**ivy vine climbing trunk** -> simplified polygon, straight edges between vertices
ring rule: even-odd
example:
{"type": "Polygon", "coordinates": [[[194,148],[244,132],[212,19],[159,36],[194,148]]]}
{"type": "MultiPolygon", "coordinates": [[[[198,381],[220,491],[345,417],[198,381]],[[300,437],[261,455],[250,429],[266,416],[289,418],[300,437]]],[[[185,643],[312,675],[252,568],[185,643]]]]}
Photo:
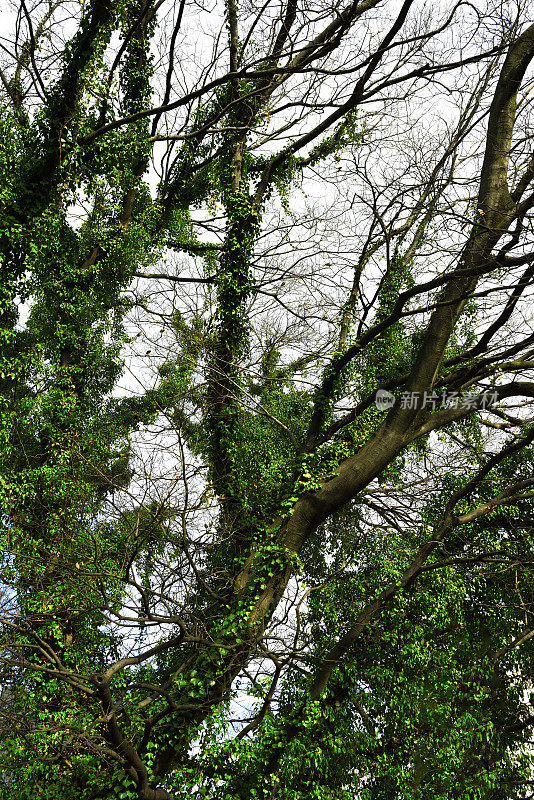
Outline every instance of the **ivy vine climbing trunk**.
{"type": "Polygon", "coordinates": [[[416,1],[366,0],[317,5],[290,0],[260,7],[228,0],[209,8],[186,0],[57,1],[48,5],[21,3],[0,58],[0,251],[0,578],[6,607],[1,616],[0,798],[56,800],[174,800],[194,796],[215,800],[311,800],[369,798],[523,800],[531,786],[532,670],[534,662],[533,489],[534,338],[529,307],[534,271],[529,235],[534,205],[534,142],[530,133],[534,31],[523,5],[483,3],[426,8],[416,1]]]}

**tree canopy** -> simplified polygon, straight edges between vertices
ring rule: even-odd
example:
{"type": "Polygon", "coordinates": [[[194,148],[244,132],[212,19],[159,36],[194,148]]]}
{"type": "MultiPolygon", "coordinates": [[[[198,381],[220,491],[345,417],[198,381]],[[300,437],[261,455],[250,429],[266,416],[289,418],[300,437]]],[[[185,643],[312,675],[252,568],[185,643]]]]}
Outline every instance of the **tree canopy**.
{"type": "Polygon", "coordinates": [[[533,797],[534,653],[534,328],[532,315],[534,174],[532,6],[517,0],[433,3],[422,0],[267,0],[263,5],[233,0],[4,0],[0,46],[0,272],[0,566],[1,596],[0,797],[38,800],[269,800],[495,800],[533,797]]]}

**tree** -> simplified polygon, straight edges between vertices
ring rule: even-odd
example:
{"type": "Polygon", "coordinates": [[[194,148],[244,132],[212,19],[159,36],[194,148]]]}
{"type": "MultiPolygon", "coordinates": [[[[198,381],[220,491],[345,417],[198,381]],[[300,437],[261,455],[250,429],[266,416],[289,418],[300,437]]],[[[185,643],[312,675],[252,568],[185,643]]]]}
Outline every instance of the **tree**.
{"type": "Polygon", "coordinates": [[[522,3],[425,5],[414,0],[248,5],[126,0],[23,2],[3,9],[12,31],[2,44],[1,399],[2,616],[1,797],[52,799],[300,798],[524,798],[532,787],[533,547],[534,338],[529,301],[534,275],[531,245],[534,163],[531,127],[534,28],[522,3]]]}

